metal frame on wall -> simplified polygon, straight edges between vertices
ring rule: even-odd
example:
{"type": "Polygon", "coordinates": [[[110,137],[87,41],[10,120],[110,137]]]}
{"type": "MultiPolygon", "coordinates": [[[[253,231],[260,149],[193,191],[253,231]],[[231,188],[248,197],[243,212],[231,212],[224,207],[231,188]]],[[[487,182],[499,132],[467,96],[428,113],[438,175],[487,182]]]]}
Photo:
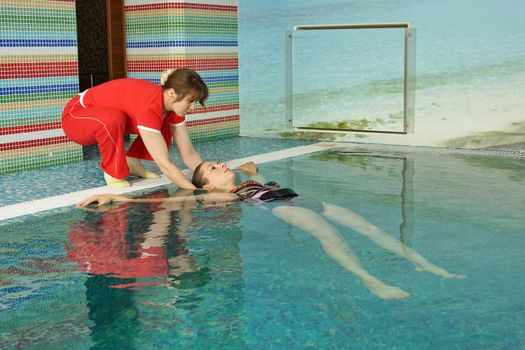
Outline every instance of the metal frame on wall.
{"type": "Polygon", "coordinates": [[[288,127],[294,127],[293,122],[294,109],[293,100],[294,93],[293,80],[293,43],[294,33],[298,31],[341,30],[378,29],[404,29],[404,69],[403,78],[404,82],[403,95],[403,131],[384,131],[370,130],[348,129],[336,129],[304,127],[295,127],[298,129],[304,129],[314,131],[361,132],[376,133],[399,134],[414,133],[415,80],[415,28],[411,28],[408,23],[376,23],[374,24],[347,24],[325,25],[296,25],[293,30],[286,32],[285,59],[285,122],[288,127]]]}

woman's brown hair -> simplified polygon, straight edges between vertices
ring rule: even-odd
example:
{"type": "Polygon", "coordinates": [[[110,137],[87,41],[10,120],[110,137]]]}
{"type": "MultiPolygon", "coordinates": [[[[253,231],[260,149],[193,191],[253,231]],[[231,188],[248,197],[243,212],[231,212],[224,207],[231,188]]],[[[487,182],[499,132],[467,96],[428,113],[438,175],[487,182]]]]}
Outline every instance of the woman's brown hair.
{"type": "Polygon", "coordinates": [[[208,97],[208,88],[198,73],[191,69],[187,68],[179,68],[177,69],[168,69],[161,74],[160,81],[163,90],[174,89],[179,98],[179,100],[185,97],[188,93],[193,92],[199,95],[197,99],[201,106],[205,107],[204,103],[208,97]]]}
{"type": "Polygon", "coordinates": [[[208,182],[208,181],[203,175],[203,171],[201,171],[202,166],[205,162],[201,162],[195,169],[192,178],[192,183],[195,187],[199,188],[203,188],[208,182]]]}

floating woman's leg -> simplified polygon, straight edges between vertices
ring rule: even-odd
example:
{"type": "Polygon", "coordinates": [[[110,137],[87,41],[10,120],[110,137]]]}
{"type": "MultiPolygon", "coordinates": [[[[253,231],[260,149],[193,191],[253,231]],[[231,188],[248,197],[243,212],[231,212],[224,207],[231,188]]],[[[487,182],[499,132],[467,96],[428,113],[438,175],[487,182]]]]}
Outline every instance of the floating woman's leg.
{"type": "Polygon", "coordinates": [[[410,295],[397,287],[387,285],[368,273],[362,266],[358,258],[352,251],[341,236],[335,227],[330,224],[320,215],[308,209],[290,206],[280,206],[272,210],[273,214],[284,221],[314,235],[320,242],[325,252],[334,260],[345,269],[352,273],[362,281],[371,292],[384,299],[400,299],[410,295]]]}
{"type": "Polygon", "coordinates": [[[331,220],[349,228],[367,237],[379,246],[405,258],[416,266],[416,270],[421,271],[425,271],[447,278],[462,278],[465,276],[453,274],[433,264],[428,261],[416,251],[390,236],[384,232],[378,227],[369,222],[364,218],[348,209],[332,204],[323,202],[325,208],[322,214],[331,220]]]}

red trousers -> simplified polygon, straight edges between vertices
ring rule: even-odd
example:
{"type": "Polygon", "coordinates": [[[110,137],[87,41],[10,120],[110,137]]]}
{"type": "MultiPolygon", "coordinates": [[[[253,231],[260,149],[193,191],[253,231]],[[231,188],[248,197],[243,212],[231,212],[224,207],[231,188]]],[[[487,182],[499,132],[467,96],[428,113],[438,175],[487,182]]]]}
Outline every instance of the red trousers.
{"type": "MultiPolygon", "coordinates": [[[[62,116],[62,125],[64,132],[68,138],[77,143],[84,146],[97,144],[100,151],[101,159],[101,167],[105,172],[111,176],[119,179],[126,178],[129,174],[129,169],[126,160],[126,156],[148,160],[153,160],[139,135],[132,144],[126,153],[125,148],[124,136],[129,133],[127,127],[131,120],[122,110],[112,107],[94,107],[84,108],[80,102],[80,97],[78,95],[71,99],[65,107],[62,116]]],[[[171,140],[171,131],[167,123],[162,127],[161,132],[169,150],[171,140]]]]}

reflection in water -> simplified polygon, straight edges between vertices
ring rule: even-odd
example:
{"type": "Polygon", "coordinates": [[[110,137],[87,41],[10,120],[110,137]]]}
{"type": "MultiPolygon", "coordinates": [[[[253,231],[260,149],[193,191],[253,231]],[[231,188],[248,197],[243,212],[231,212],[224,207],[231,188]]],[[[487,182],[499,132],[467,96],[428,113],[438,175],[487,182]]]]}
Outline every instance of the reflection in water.
{"type": "Polygon", "coordinates": [[[140,329],[138,310],[133,297],[134,291],[130,289],[119,288],[117,284],[126,283],[133,283],[135,279],[117,279],[103,275],[98,275],[89,275],[85,283],[86,291],[87,305],[89,310],[88,317],[92,322],[90,326],[91,338],[93,344],[92,349],[106,349],[110,348],[129,349],[135,349],[133,335],[138,333],[140,329]]]}
{"type": "Polygon", "coordinates": [[[385,165],[384,160],[392,160],[396,163],[394,167],[397,171],[391,176],[396,177],[400,176],[401,187],[400,194],[401,221],[400,226],[400,241],[406,245],[410,245],[409,241],[412,234],[414,225],[413,212],[414,175],[415,175],[414,159],[398,153],[384,154],[373,153],[368,151],[354,151],[337,150],[333,151],[314,154],[311,159],[326,161],[333,161],[341,163],[350,164],[366,170],[373,168],[376,170],[387,170],[379,168],[375,160],[379,159],[383,161],[378,164],[385,165]]]}
{"type": "Polygon", "coordinates": [[[414,199],[413,197],[414,191],[413,180],[415,172],[414,167],[414,160],[409,158],[402,158],[403,163],[402,178],[401,203],[402,217],[402,221],[400,225],[400,241],[407,245],[409,244],[409,241],[412,234],[414,225],[413,212],[413,203],[414,199]]]}
{"type": "MultiPolygon", "coordinates": [[[[174,332],[173,342],[180,345],[187,334],[188,326],[184,325],[183,313],[194,310],[227,318],[230,322],[223,324],[229,333],[238,333],[242,330],[241,315],[243,292],[240,258],[230,259],[225,263],[217,253],[225,253],[219,247],[227,243],[228,255],[238,251],[240,208],[234,205],[224,210],[220,208],[203,208],[195,201],[183,203],[173,203],[163,202],[140,205],[123,204],[116,208],[88,212],[84,220],[73,223],[70,228],[69,237],[68,258],[78,263],[78,269],[89,274],[85,283],[93,349],[112,348],[126,349],[141,348],[135,341],[144,338],[144,332],[155,332],[143,324],[156,323],[155,327],[167,326],[165,331],[174,332]],[[228,291],[225,303],[206,303],[210,290],[217,294],[215,283],[225,284],[226,280],[215,281],[220,274],[228,277],[235,285],[235,292],[228,291]],[[172,309],[172,315],[158,320],[149,311],[156,309],[172,309]],[[206,227],[219,227],[215,237],[207,237],[206,227]],[[145,313],[140,311],[145,305],[150,309],[145,313]],[[229,306],[223,311],[224,304],[229,306]]],[[[204,323],[199,331],[211,333],[207,340],[221,336],[221,330],[211,330],[204,323]]],[[[168,198],[168,191],[161,191],[145,197],[168,198]]],[[[174,196],[187,195],[187,191],[177,191],[174,196]]],[[[238,341],[243,342],[239,334],[238,341]]]]}

